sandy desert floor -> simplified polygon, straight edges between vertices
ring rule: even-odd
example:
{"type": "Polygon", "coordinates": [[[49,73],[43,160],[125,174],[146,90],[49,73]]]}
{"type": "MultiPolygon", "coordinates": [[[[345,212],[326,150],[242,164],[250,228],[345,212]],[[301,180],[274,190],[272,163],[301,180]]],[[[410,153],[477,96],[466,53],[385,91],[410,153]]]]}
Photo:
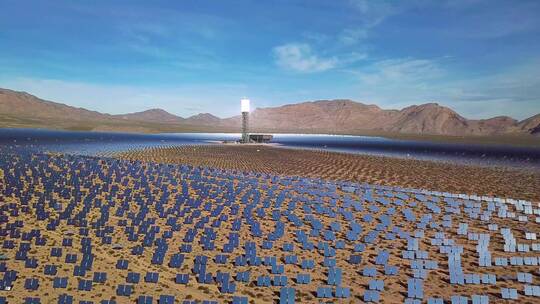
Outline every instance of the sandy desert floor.
{"type": "Polygon", "coordinates": [[[164,163],[186,164],[252,172],[258,172],[281,175],[351,181],[362,183],[416,188],[429,190],[495,196],[540,201],[540,172],[531,170],[519,170],[515,169],[458,165],[438,162],[352,154],[320,151],[281,148],[264,145],[215,145],[184,146],[167,148],[152,148],[121,153],[116,156],[125,159],[149,161],[164,163]]]}
{"type": "Polygon", "coordinates": [[[162,295],[174,295],[175,302],[212,300],[230,304],[235,297],[242,297],[250,303],[271,303],[279,301],[281,286],[257,286],[258,277],[268,277],[273,283],[276,275],[286,275],[288,287],[294,288],[296,303],[358,303],[363,301],[371,280],[383,280],[380,303],[402,303],[409,297],[408,284],[416,275],[418,264],[436,263],[434,267],[419,266],[424,273],[422,302],[432,297],[450,301],[452,296],[486,295],[492,303],[502,303],[501,288],[516,288],[519,297],[516,303],[538,303],[540,298],[525,294],[524,286],[539,285],[540,243],[526,237],[525,232],[540,232],[538,203],[511,201],[465,199],[426,192],[418,193],[396,188],[331,181],[344,180],[446,191],[499,195],[525,199],[538,197],[539,181],[536,173],[456,166],[426,162],[264,147],[205,146],[126,152],[117,159],[60,155],[3,153],[0,157],[0,236],[6,261],[0,262],[0,278],[6,284],[6,273],[16,271],[17,278],[8,282],[12,289],[0,293],[10,303],[23,303],[27,297],[41,298],[41,303],[56,303],[61,295],[98,303],[106,298],[121,303],[134,303],[140,295],[152,296],[154,301],[162,295]],[[450,284],[449,249],[463,248],[459,263],[463,274],[495,274],[496,283],[450,284]],[[479,266],[478,238],[487,237],[491,258],[535,258],[534,265],[479,266]],[[107,272],[105,283],[93,282],[90,291],[78,290],[79,281],[92,279],[95,272],[107,272]],[[210,284],[198,282],[197,256],[209,258],[204,272],[213,278],[210,284]],[[235,293],[223,292],[217,273],[229,273],[226,281],[236,283],[235,293]],[[93,261],[84,273],[74,275],[75,268],[91,256],[93,261]],[[505,252],[504,245],[527,245],[527,252],[505,252]],[[147,272],[159,272],[159,283],[148,283],[143,280],[147,272]],[[350,296],[344,300],[335,296],[337,285],[350,290],[350,296]],[[68,288],[53,288],[53,279],[68,277],[68,288]],[[128,296],[117,295],[119,285],[132,285],[133,293],[128,296]],[[329,271],[342,271],[340,283],[329,282],[329,271]],[[25,281],[34,278],[40,283],[36,290],[25,289],[25,281]],[[317,298],[318,288],[329,288],[331,297],[323,299],[317,298]],[[529,283],[517,280],[518,271],[533,275],[529,283]],[[177,274],[189,274],[188,284],[175,283],[177,274]],[[297,274],[309,274],[310,284],[299,284],[297,274]],[[47,265],[57,265],[57,274],[43,274],[47,265]],[[140,273],[140,282],[127,282],[129,273],[140,273]],[[183,255],[183,262],[176,266],[169,264],[175,255],[183,255]],[[129,262],[127,269],[116,269],[115,265],[123,258],[129,262]],[[237,273],[249,271],[248,282],[239,281],[237,273]],[[62,248],[61,257],[51,257],[52,248],[62,248]],[[387,265],[398,267],[395,275],[385,273],[387,265]],[[67,254],[76,254],[76,263],[66,263],[67,254]],[[163,262],[153,262],[157,252],[163,252],[163,262]],[[302,268],[302,262],[312,260],[313,269],[302,268]],[[364,274],[366,268],[376,269],[373,278],[364,274]],[[511,237],[502,234],[500,228],[509,228],[511,237]],[[224,263],[216,262],[220,255],[228,256],[224,263]],[[403,257],[406,251],[417,256],[412,259],[403,257]],[[134,254],[132,250],[143,246],[143,253],[134,254]],[[328,180],[315,180],[292,176],[302,176],[328,180]],[[459,232],[461,224],[467,224],[465,231],[459,232]],[[378,259],[386,253],[389,259],[378,259]]]}

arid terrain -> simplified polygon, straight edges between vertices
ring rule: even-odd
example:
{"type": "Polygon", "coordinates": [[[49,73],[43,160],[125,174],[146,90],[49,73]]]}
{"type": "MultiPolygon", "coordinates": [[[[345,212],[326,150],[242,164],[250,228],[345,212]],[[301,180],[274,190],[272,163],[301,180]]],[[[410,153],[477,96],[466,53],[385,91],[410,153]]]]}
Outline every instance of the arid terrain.
{"type": "Polygon", "coordinates": [[[56,303],[61,297],[89,301],[113,300],[117,303],[133,303],[141,296],[157,299],[164,296],[174,297],[175,301],[216,301],[206,303],[277,303],[282,293],[292,288],[296,303],[334,302],[339,303],[357,303],[376,295],[381,303],[403,303],[407,298],[449,300],[453,297],[487,297],[492,304],[502,301],[502,288],[515,289],[520,303],[534,303],[537,298],[524,291],[527,285],[517,272],[532,274],[531,285],[537,282],[538,259],[529,265],[530,253],[508,251],[509,246],[526,246],[538,251],[538,244],[525,235],[539,229],[534,215],[539,211],[537,202],[471,197],[462,198],[443,193],[299,177],[346,179],[354,181],[452,191],[538,199],[538,175],[531,173],[460,167],[424,162],[283,149],[257,146],[193,146],[181,148],[129,152],[116,156],[123,159],[6,152],[0,156],[1,228],[4,260],[0,265],[8,291],[0,291],[0,296],[12,304],[39,298],[42,303],[56,303]],[[492,252],[491,265],[478,266],[486,249],[492,252]],[[145,281],[148,273],[159,273],[158,283],[145,281]],[[411,291],[416,278],[423,278],[420,292],[411,291]],[[450,264],[450,251],[457,255],[459,270],[450,264]],[[67,287],[54,287],[54,280],[66,278],[67,287]],[[505,267],[493,264],[502,259],[511,264],[505,267]],[[95,273],[106,273],[106,280],[95,279],[95,273]],[[481,251],[479,237],[488,242],[481,251]],[[187,275],[187,281],[178,280],[179,275],[187,275]],[[299,281],[306,274],[310,282],[299,281]],[[232,284],[235,290],[224,289],[232,284]],[[53,257],[53,249],[60,252],[53,257]]]}
{"type": "Polygon", "coordinates": [[[516,198],[540,201],[540,172],[534,171],[459,165],[437,162],[331,152],[288,149],[263,145],[242,146],[238,145],[216,145],[188,146],[129,151],[115,155],[124,159],[164,163],[186,164],[198,166],[291,176],[350,181],[364,183],[462,193],[516,198]]]}

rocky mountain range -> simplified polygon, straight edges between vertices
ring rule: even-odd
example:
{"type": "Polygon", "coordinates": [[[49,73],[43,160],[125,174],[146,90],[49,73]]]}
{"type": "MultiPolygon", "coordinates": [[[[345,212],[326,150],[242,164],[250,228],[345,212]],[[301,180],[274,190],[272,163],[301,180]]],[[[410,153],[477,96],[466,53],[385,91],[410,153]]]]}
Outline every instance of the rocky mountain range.
{"type": "MultiPolygon", "coordinates": [[[[540,113],[522,121],[505,116],[479,120],[466,119],[451,109],[435,103],[415,105],[399,110],[386,110],[374,105],[369,105],[349,100],[320,100],[267,108],[259,108],[250,113],[250,126],[254,131],[263,132],[326,133],[341,134],[362,134],[366,132],[386,132],[391,133],[465,136],[504,135],[540,135],[540,113]]],[[[186,118],[180,117],[161,109],[152,109],[140,112],[117,115],[111,115],[41,99],[25,92],[19,92],[0,88],[0,116],[4,121],[0,126],[5,127],[53,127],[63,129],[75,129],[150,132],[195,130],[200,131],[239,131],[241,124],[241,117],[220,118],[208,113],[202,113],[186,118]]]]}

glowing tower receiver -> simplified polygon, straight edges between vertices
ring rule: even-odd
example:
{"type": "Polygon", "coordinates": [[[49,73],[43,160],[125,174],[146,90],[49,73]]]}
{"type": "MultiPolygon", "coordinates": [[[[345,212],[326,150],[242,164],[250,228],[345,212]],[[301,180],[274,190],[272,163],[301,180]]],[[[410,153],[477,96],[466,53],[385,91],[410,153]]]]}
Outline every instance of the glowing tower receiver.
{"type": "Polygon", "coordinates": [[[250,110],[250,100],[245,98],[243,99],[241,99],[241,110],[242,114],[244,112],[249,112],[250,110]]]}
{"type": "Polygon", "coordinates": [[[250,101],[250,100],[246,98],[242,98],[241,101],[242,122],[242,143],[249,143],[248,125],[249,121],[250,101]]]}

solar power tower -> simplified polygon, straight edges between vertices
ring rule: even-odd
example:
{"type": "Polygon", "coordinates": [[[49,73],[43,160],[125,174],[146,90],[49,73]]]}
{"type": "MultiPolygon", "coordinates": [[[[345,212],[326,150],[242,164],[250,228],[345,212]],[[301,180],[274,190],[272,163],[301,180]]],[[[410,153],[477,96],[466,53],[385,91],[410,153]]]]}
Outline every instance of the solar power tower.
{"type": "Polygon", "coordinates": [[[242,122],[242,138],[241,142],[244,143],[249,143],[249,136],[248,131],[249,121],[250,101],[250,100],[246,98],[242,98],[241,101],[242,122]]]}

